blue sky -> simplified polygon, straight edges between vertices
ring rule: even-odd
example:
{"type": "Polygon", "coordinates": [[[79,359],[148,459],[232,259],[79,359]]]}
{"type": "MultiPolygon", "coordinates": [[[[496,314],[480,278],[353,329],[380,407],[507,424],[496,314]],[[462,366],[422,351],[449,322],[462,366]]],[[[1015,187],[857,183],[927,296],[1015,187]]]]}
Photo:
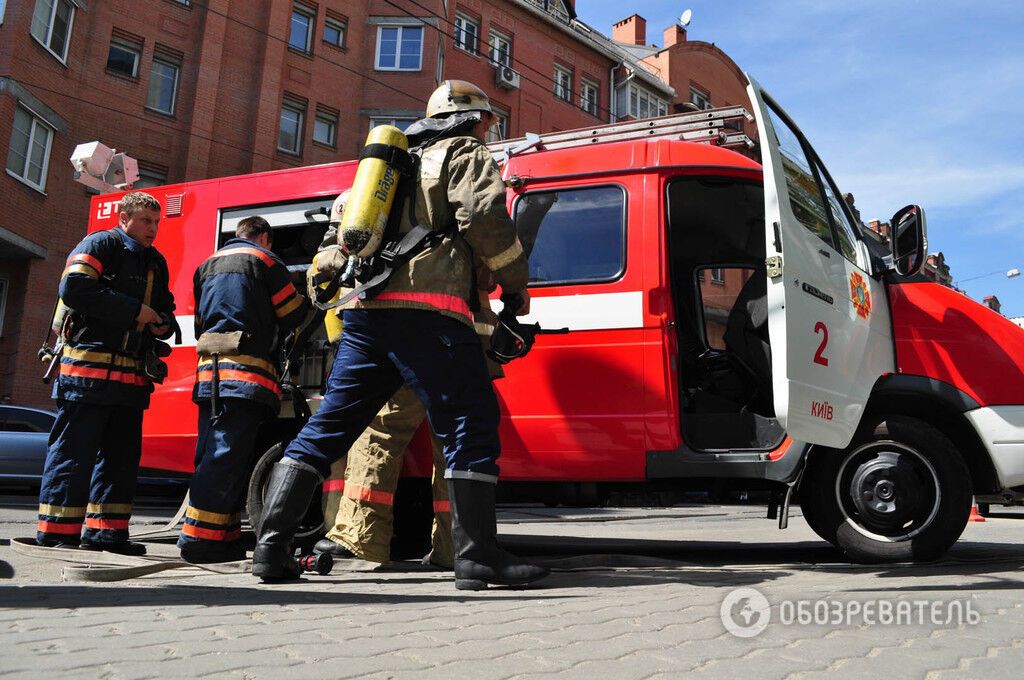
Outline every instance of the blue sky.
{"type": "MultiPolygon", "coordinates": [[[[798,123],[828,167],[842,191],[854,193],[863,217],[887,219],[907,202],[924,206],[929,220],[930,251],[943,251],[956,282],[1024,265],[1024,1],[887,0],[634,0],[627,10],[599,0],[577,0],[579,18],[610,36],[612,24],[634,12],[647,19],[648,43],[661,44],[662,32],[687,8],[694,10],[687,37],[716,44],[762,84],[798,123]]],[[[1024,276],[1012,279],[998,273],[961,284],[973,299],[996,293],[1007,316],[1024,316],[1024,276]]]]}

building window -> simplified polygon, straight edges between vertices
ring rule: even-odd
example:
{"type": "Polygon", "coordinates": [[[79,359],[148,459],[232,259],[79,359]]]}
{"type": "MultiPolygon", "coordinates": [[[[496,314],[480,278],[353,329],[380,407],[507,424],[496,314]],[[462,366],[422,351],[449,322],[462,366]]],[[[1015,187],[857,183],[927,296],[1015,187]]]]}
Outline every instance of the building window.
{"type": "Polygon", "coordinates": [[[422,55],[423,30],[422,26],[378,26],[378,32],[377,51],[375,63],[376,70],[397,70],[416,71],[421,69],[422,55]]]}
{"type": "Polygon", "coordinates": [[[7,171],[39,191],[45,191],[46,176],[53,135],[52,129],[41,120],[19,105],[15,110],[10,147],[7,162],[7,171]]]}
{"type": "Polygon", "coordinates": [[[342,20],[327,16],[325,20],[323,35],[323,41],[335,47],[342,48],[345,46],[346,23],[342,20]]]}
{"type": "Polygon", "coordinates": [[[139,175],[139,179],[133,183],[132,188],[136,190],[166,185],[167,183],[167,172],[165,168],[160,168],[153,166],[144,166],[140,163],[138,170],[139,175]]]}
{"type": "Polygon", "coordinates": [[[415,120],[414,118],[390,118],[374,117],[370,119],[370,129],[380,125],[390,125],[395,127],[404,132],[415,120]]]}
{"type": "Polygon", "coordinates": [[[68,45],[72,29],[74,16],[74,6],[71,0],[36,0],[31,26],[31,35],[63,63],[66,59],[68,45]]]}
{"type": "Polygon", "coordinates": [[[316,10],[300,3],[294,3],[291,16],[289,40],[289,47],[297,51],[307,54],[311,53],[311,39],[315,22],[316,10]]]}
{"type": "Polygon", "coordinates": [[[725,280],[724,271],[722,268],[711,268],[711,282],[721,285],[725,285],[725,280]]]}
{"type": "Polygon", "coordinates": [[[6,0],[0,0],[0,25],[2,25],[5,11],[6,0]]]}
{"type": "Polygon", "coordinates": [[[668,109],[667,101],[660,98],[644,89],[631,85],[630,88],[630,115],[638,119],[667,115],[668,109]]]}
{"type": "Polygon", "coordinates": [[[554,92],[555,96],[566,101],[572,101],[572,72],[562,67],[556,65],[554,69],[554,92]]]}
{"type": "Polygon", "coordinates": [[[455,46],[473,54],[479,54],[479,43],[480,27],[478,22],[462,14],[457,14],[454,22],[455,30],[455,46]]]}
{"type": "Polygon", "coordinates": [[[494,118],[493,122],[487,133],[486,140],[488,143],[501,141],[509,138],[509,113],[492,106],[494,118]]]}
{"type": "Polygon", "coordinates": [[[173,57],[156,53],[153,59],[150,76],[146,107],[152,110],[169,115],[174,115],[176,100],[176,92],[179,78],[180,66],[180,61],[173,57]]]}
{"type": "Polygon", "coordinates": [[[141,56],[142,46],[140,42],[114,36],[111,40],[106,66],[107,70],[122,75],[133,78],[138,77],[138,68],[141,56]]]}
{"type": "Polygon", "coordinates": [[[322,144],[332,147],[336,147],[336,139],[338,123],[338,114],[323,110],[318,110],[314,119],[313,136],[313,141],[322,144]]]}
{"type": "Polygon", "coordinates": [[[713,108],[710,101],[710,95],[696,88],[692,87],[690,89],[690,102],[702,110],[713,108]]]}
{"type": "Polygon", "coordinates": [[[582,109],[594,116],[598,116],[598,85],[592,81],[583,80],[581,86],[581,100],[580,104],[582,109]]]}
{"type": "Polygon", "coordinates": [[[286,97],[282,103],[279,124],[279,137],[277,146],[278,150],[288,153],[297,155],[301,154],[305,112],[306,106],[304,102],[286,97]]]}
{"type": "Polygon", "coordinates": [[[509,67],[512,65],[511,46],[511,38],[493,30],[490,32],[489,45],[489,59],[494,64],[509,67]]]}

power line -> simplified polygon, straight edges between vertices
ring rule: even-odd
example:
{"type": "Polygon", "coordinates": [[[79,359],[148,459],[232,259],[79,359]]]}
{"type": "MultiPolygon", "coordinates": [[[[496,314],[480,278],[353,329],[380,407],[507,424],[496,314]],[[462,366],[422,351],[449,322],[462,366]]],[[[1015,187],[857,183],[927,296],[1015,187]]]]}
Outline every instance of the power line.
{"type": "MultiPolygon", "coordinates": [[[[509,55],[510,59],[513,63],[519,64],[541,76],[555,86],[559,85],[558,81],[527,64],[521,60],[509,55]]],[[[448,19],[437,14],[432,10],[420,4],[415,0],[407,0],[419,8],[440,20],[454,27],[454,23],[448,19]]],[[[392,0],[383,1],[410,17],[420,19],[420,18],[405,8],[401,7],[392,0]]],[[[446,32],[439,27],[428,24],[440,34],[457,41],[459,40],[454,34],[446,32]]],[[[547,84],[541,83],[521,73],[521,78],[544,89],[548,89],[547,84]]],[[[607,113],[611,116],[611,110],[595,101],[595,106],[598,111],[607,113]]],[[[581,106],[575,105],[570,99],[569,103],[580,110],[587,111],[581,106]]],[[[477,36],[478,42],[481,36],[477,36]]],[[[574,93],[570,92],[570,98],[574,93]]],[[[613,91],[610,95],[615,96],[613,91]]]]}

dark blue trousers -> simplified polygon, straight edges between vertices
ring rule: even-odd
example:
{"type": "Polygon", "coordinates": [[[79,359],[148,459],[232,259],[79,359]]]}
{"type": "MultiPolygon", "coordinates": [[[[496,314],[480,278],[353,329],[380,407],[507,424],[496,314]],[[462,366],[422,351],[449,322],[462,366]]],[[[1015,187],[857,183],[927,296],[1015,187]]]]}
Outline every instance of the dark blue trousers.
{"type": "Polygon", "coordinates": [[[179,548],[200,549],[222,545],[236,541],[241,537],[240,513],[244,506],[248,479],[252,467],[258,428],[272,413],[268,406],[248,399],[224,398],[220,400],[221,413],[211,421],[211,406],[208,400],[199,403],[198,434],[195,458],[195,470],[190,486],[188,507],[183,528],[177,544],[179,548]]]}
{"type": "Polygon", "coordinates": [[[80,536],[91,543],[108,544],[126,542],[129,536],[128,527],[135,490],[140,457],[143,410],[139,408],[93,404],[62,400],[57,402],[57,416],[51,431],[40,492],[37,540],[40,544],[78,543],[80,536]]]}
{"type": "Polygon", "coordinates": [[[498,404],[492,388],[479,338],[470,326],[433,311],[405,309],[345,310],[344,329],[322,404],[288,448],[285,455],[315,468],[324,478],[329,476],[331,463],[344,455],[386,402],[405,382],[414,390],[426,409],[431,427],[442,442],[447,465],[446,476],[497,483],[499,468],[496,461],[500,453],[498,404]]]}

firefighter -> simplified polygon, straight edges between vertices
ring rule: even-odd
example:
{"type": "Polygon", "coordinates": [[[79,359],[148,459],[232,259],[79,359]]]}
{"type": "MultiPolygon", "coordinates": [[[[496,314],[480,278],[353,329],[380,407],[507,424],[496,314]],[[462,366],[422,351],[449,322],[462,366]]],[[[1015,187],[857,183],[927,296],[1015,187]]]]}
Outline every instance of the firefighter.
{"type": "Polygon", "coordinates": [[[496,539],[495,488],[499,472],[498,404],[488,377],[483,351],[473,325],[472,308],[479,305],[473,273],[478,262],[486,266],[518,314],[528,314],[527,261],[505,207],[505,187],[498,168],[482,141],[493,119],[487,95],[466,81],[444,81],[429,98],[426,116],[405,131],[421,158],[410,190],[396,202],[403,234],[413,231],[413,218],[442,237],[396,269],[380,293],[369,299],[355,299],[343,314],[344,329],[323,402],[273,469],[268,483],[265,512],[253,559],[253,574],[267,581],[298,578],[300,569],[290,554],[290,542],[313,494],[336,459],[345,454],[383,405],[406,382],[425,405],[434,432],[443,441],[455,544],[455,586],[460,589],[479,589],[491,584],[523,585],[544,577],[548,570],[521,560],[498,547],[496,539]]]}
{"type": "Polygon", "coordinates": [[[263,217],[253,216],[239,221],[234,237],[199,267],[194,276],[195,315],[198,361],[193,397],[199,408],[195,464],[185,521],[177,544],[184,560],[194,563],[224,562],[245,559],[245,551],[240,542],[240,516],[259,425],[279,412],[281,395],[277,357],[282,340],[303,321],[310,307],[292,283],[285,265],[271,250],[273,235],[270,225],[263,217]]]}
{"type": "Polygon", "coordinates": [[[146,554],[145,545],[129,541],[129,525],[140,456],[143,411],[148,407],[154,379],[162,381],[167,367],[158,359],[159,339],[168,339],[177,329],[166,261],[152,245],[157,234],[162,205],[148,193],[130,192],[119,201],[119,227],[90,234],[76,246],[69,257],[59,287],[61,303],[70,310],[63,331],[64,344],[53,392],[58,412],[50,435],[40,492],[37,544],[45,546],[88,548],[132,555],[146,554]]]}

